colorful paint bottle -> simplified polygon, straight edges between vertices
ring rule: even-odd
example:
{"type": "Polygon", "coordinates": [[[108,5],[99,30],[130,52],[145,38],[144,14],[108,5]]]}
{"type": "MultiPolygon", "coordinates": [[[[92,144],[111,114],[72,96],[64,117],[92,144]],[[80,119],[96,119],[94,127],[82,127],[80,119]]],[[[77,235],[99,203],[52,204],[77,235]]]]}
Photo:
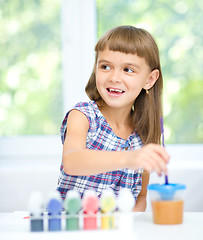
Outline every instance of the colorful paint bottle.
{"type": "Polygon", "coordinates": [[[85,190],[84,196],[82,201],[84,217],[84,224],[83,226],[84,230],[92,230],[97,229],[97,217],[96,213],[98,212],[99,204],[99,200],[97,196],[95,191],[91,190],[87,190],[86,192],[85,190]]]}
{"type": "Polygon", "coordinates": [[[102,214],[101,219],[101,229],[114,229],[115,227],[115,218],[113,214],[116,208],[116,198],[114,193],[112,189],[108,189],[104,190],[101,196],[100,202],[100,206],[102,214]]]}
{"type": "Polygon", "coordinates": [[[43,207],[42,194],[39,192],[33,192],[31,195],[28,208],[29,208],[30,214],[30,229],[32,232],[36,232],[43,231],[44,229],[43,212],[43,207]]]}
{"type": "Polygon", "coordinates": [[[48,230],[51,231],[61,231],[61,214],[63,205],[62,204],[62,200],[59,192],[57,191],[55,191],[50,194],[47,206],[48,216],[48,230]]]}
{"type": "Polygon", "coordinates": [[[69,190],[67,193],[66,198],[64,204],[64,205],[66,212],[66,230],[79,230],[79,214],[78,214],[81,207],[81,200],[80,195],[77,191],[73,190],[69,190]]]}
{"type": "Polygon", "coordinates": [[[124,229],[124,230],[128,229],[132,229],[133,225],[133,216],[132,212],[134,207],[135,207],[135,200],[133,195],[130,189],[125,189],[125,188],[120,190],[117,201],[117,205],[119,210],[119,221],[118,219],[119,225],[119,229],[124,229]]]}

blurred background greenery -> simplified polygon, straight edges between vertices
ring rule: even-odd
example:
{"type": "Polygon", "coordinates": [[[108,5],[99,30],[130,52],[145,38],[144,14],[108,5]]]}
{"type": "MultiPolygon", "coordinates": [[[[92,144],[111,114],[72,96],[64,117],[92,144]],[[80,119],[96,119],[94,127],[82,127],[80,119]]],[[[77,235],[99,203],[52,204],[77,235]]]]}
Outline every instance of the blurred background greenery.
{"type": "Polygon", "coordinates": [[[0,135],[6,136],[17,135],[42,134],[54,134],[58,133],[62,117],[62,92],[61,87],[62,83],[61,64],[60,13],[60,1],[54,1],[44,0],[32,0],[28,1],[24,0],[17,1],[13,0],[0,0],[0,87],[0,135]]]}
{"type": "MultiPolygon", "coordinates": [[[[13,0],[0,0],[0,80],[0,136],[46,134],[58,134],[63,115],[62,92],[62,80],[60,26],[60,1],[54,0],[32,0],[28,1],[24,0],[17,1],[13,0]]],[[[109,29],[118,25],[128,24],[145,28],[153,34],[159,46],[164,82],[164,114],[166,143],[203,143],[203,137],[203,35],[201,23],[203,22],[203,1],[195,0],[110,0],[96,0],[97,6],[97,16],[98,38],[109,29]]]]}

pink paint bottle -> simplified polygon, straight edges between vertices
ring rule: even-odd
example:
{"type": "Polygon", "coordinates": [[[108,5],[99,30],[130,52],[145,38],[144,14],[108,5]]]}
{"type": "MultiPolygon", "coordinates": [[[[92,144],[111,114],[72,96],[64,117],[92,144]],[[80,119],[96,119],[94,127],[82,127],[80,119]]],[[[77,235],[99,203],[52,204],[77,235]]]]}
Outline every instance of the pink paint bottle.
{"type": "Polygon", "coordinates": [[[84,217],[84,224],[83,226],[84,230],[94,230],[98,228],[97,223],[97,215],[96,215],[98,211],[99,205],[99,200],[97,196],[95,191],[91,190],[87,190],[84,194],[83,200],[82,201],[84,217]]]}

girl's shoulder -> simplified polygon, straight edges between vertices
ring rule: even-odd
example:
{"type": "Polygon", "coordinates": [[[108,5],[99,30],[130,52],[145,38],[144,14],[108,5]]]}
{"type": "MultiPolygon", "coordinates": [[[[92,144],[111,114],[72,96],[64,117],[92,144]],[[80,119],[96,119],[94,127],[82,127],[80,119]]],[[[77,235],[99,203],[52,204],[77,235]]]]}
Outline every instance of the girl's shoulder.
{"type": "Polygon", "coordinates": [[[94,101],[90,101],[88,102],[80,102],[75,105],[71,110],[76,109],[86,114],[88,113],[92,114],[90,113],[94,113],[97,107],[97,105],[94,101]]]}
{"type": "Polygon", "coordinates": [[[97,114],[98,109],[97,105],[94,101],[90,101],[88,102],[80,102],[78,103],[67,112],[65,117],[63,121],[65,123],[66,123],[69,113],[73,110],[77,110],[84,114],[90,122],[93,117],[94,119],[97,114]]]}
{"type": "Polygon", "coordinates": [[[95,121],[96,118],[99,117],[100,112],[96,103],[97,102],[91,101],[87,102],[80,102],[75,105],[69,112],[74,109],[79,111],[83,113],[87,118],[89,122],[95,121]]]}
{"type": "Polygon", "coordinates": [[[93,125],[97,122],[95,120],[100,112],[98,109],[97,105],[94,101],[90,101],[88,102],[80,102],[78,103],[67,112],[63,120],[60,131],[61,133],[62,142],[64,142],[66,131],[67,125],[67,121],[69,114],[72,110],[77,110],[84,114],[87,118],[89,122],[89,124],[93,129],[93,125]]]}

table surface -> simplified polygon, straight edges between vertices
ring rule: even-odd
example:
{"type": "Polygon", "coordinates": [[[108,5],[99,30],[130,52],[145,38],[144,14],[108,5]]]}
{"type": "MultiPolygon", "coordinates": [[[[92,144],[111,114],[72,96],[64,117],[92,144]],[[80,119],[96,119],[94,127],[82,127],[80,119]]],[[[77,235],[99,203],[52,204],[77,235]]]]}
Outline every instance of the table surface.
{"type": "Polygon", "coordinates": [[[177,239],[180,240],[192,240],[190,239],[199,240],[203,240],[203,212],[184,212],[184,219],[182,224],[174,225],[157,225],[152,222],[152,216],[151,212],[139,213],[131,213],[132,219],[132,226],[128,229],[102,230],[86,231],[82,230],[78,231],[44,232],[40,232],[34,233],[29,231],[30,223],[29,219],[23,219],[29,213],[25,212],[16,211],[11,213],[0,213],[0,239],[27,239],[25,240],[36,239],[38,240],[43,239],[57,239],[64,240],[62,239],[89,240],[93,239],[96,240],[105,239],[105,240],[114,238],[115,239],[124,239],[127,237],[131,239],[135,239],[143,240],[147,239],[164,240],[172,239],[173,240],[177,239]]]}

